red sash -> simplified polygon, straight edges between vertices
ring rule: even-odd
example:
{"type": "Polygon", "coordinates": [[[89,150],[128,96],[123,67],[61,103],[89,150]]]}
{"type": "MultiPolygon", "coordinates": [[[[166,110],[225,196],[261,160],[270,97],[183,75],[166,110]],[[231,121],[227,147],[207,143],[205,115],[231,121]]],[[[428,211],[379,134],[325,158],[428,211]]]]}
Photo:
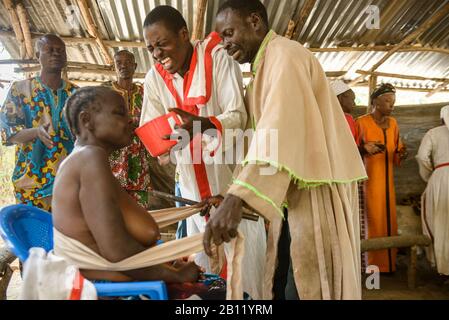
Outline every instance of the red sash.
{"type": "MultiPolygon", "coordinates": [[[[198,58],[197,47],[195,47],[189,69],[185,75],[183,89],[184,99],[182,100],[175,88],[173,82],[173,75],[167,72],[159,62],[154,66],[164,81],[168,89],[174,97],[178,108],[198,116],[199,112],[198,105],[204,105],[209,101],[211,94],[213,66],[212,51],[221,41],[221,39],[215,31],[208,36],[210,40],[206,47],[204,60],[206,77],[206,96],[192,97],[188,98],[189,93],[193,78],[194,72],[198,62],[198,58]]],[[[199,164],[193,164],[196,179],[201,198],[203,200],[211,196],[211,192],[209,184],[205,165],[202,158],[202,150],[201,135],[194,136],[190,144],[190,150],[192,158],[194,154],[193,145],[199,146],[201,155],[199,164]]]]}
{"type": "Polygon", "coordinates": [[[449,162],[447,163],[443,163],[435,167],[435,170],[439,168],[440,168],[444,167],[449,166],[449,162]]]}

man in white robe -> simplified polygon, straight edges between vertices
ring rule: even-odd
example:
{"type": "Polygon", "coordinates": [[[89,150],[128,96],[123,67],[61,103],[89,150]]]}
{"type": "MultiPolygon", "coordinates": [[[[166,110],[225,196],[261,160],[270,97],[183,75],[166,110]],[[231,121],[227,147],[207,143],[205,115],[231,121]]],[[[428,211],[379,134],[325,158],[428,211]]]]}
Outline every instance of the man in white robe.
{"type": "MultiPolygon", "coordinates": [[[[144,36],[147,47],[154,59],[155,64],[145,77],[144,100],[141,118],[141,125],[172,110],[179,114],[183,120],[182,128],[188,130],[192,136],[193,122],[201,123],[201,142],[194,148],[195,143],[190,143],[190,148],[185,148],[181,151],[174,151],[177,164],[177,174],[182,197],[197,201],[205,200],[212,196],[225,192],[232,178],[232,170],[230,166],[214,159],[223,159],[222,152],[235,146],[224,144],[223,134],[226,129],[243,129],[247,120],[243,97],[242,75],[238,65],[227,54],[220,44],[221,40],[215,32],[202,41],[190,42],[185,20],[177,10],[168,6],[159,6],[149,13],[144,24],[144,36]],[[190,151],[201,144],[206,151],[198,161],[191,163],[192,157],[190,151]],[[215,161],[205,163],[204,155],[207,151],[207,157],[215,161]],[[220,133],[215,137],[208,135],[211,130],[220,133]]],[[[245,255],[243,261],[243,289],[254,298],[260,299],[266,247],[266,235],[262,218],[258,222],[246,221],[239,228],[245,238],[245,255]]],[[[206,218],[198,214],[187,219],[187,235],[190,236],[205,231],[206,218]]],[[[211,268],[208,257],[204,253],[196,254],[195,262],[210,272],[211,268]]]]}
{"type": "Polygon", "coordinates": [[[436,266],[438,273],[445,275],[449,275],[449,106],[446,106],[441,109],[441,118],[444,125],[429,130],[423,138],[416,157],[419,165],[419,171],[423,180],[427,182],[427,186],[422,196],[422,221],[423,233],[429,236],[432,240],[433,246],[427,249],[427,256],[432,265],[436,266]]]}

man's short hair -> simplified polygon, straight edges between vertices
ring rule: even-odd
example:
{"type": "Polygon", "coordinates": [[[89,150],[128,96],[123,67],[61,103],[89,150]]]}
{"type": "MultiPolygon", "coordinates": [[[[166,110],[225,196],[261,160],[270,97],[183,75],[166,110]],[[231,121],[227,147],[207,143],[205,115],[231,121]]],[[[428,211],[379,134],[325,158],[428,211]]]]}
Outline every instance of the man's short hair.
{"type": "Polygon", "coordinates": [[[268,29],[269,25],[268,16],[265,6],[258,0],[228,0],[220,6],[219,11],[218,9],[217,15],[227,9],[231,9],[238,12],[241,16],[245,18],[249,16],[253,13],[257,13],[261,17],[263,22],[268,29]]]}
{"type": "Polygon", "coordinates": [[[145,28],[151,25],[160,22],[164,22],[165,26],[175,33],[178,33],[184,26],[187,30],[187,24],[181,13],[173,7],[165,5],[161,5],[156,7],[146,16],[143,27],[145,28]]]}
{"type": "Polygon", "coordinates": [[[42,47],[48,39],[53,38],[58,39],[63,43],[65,44],[63,40],[58,36],[56,34],[49,33],[45,34],[38,39],[35,44],[35,51],[39,53],[42,47]]]}
{"type": "Polygon", "coordinates": [[[131,52],[127,50],[123,49],[124,50],[120,50],[115,53],[113,57],[114,59],[120,55],[123,54],[125,54],[133,58],[135,62],[135,55],[131,52]]]}

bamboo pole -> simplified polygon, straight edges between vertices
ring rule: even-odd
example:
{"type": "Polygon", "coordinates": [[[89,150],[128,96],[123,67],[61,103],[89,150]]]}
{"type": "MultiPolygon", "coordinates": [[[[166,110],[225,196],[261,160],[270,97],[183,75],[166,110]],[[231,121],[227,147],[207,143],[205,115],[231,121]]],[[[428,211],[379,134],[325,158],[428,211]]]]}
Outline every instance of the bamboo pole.
{"type": "Polygon", "coordinates": [[[10,20],[15,38],[19,44],[20,55],[22,59],[26,57],[26,49],[25,42],[22,30],[20,24],[20,22],[13,4],[12,0],[3,0],[4,5],[8,12],[10,20]]]}
{"type": "MultiPolygon", "coordinates": [[[[396,45],[381,58],[369,71],[373,72],[376,70],[395,53],[399,51],[403,47],[409,44],[415,40],[425,32],[427,31],[444,17],[446,17],[449,13],[449,2],[447,4],[424,22],[421,26],[406,37],[398,44],[396,45]]],[[[352,84],[361,81],[366,77],[362,75],[350,83],[352,84]]]]}
{"type": "Polygon", "coordinates": [[[359,74],[372,76],[374,75],[378,77],[384,77],[397,78],[411,80],[429,81],[442,82],[449,81],[449,79],[445,78],[431,78],[419,76],[411,75],[406,75],[390,73],[378,72],[373,72],[361,70],[357,70],[356,73],[360,73],[359,74]]]}
{"type": "Polygon", "coordinates": [[[34,57],[34,49],[30,30],[29,25],[29,23],[26,10],[22,3],[18,3],[20,4],[17,4],[16,9],[21,29],[23,34],[26,53],[25,57],[29,59],[35,58],[34,57]]]}
{"type": "Polygon", "coordinates": [[[89,10],[88,5],[86,0],[77,0],[78,6],[80,10],[81,15],[83,19],[86,24],[88,33],[94,38],[107,65],[113,65],[113,60],[106,46],[101,37],[92,15],[89,10]]]}
{"type": "Polygon", "coordinates": [[[286,34],[286,37],[290,39],[292,38],[296,38],[304,26],[307,19],[314,7],[316,3],[316,0],[307,0],[306,2],[301,9],[299,16],[295,23],[295,25],[291,34],[286,34]]]}
{"type": "Polygon", "coordinates": [[[207,0],[197,0],[196,17],[194,23],[192,35],[191,39],[194,40],[199,40],[203,38],[204,36],[203,32],[204,28],[204,23],[205,15],[207,7],[207,0]]]}

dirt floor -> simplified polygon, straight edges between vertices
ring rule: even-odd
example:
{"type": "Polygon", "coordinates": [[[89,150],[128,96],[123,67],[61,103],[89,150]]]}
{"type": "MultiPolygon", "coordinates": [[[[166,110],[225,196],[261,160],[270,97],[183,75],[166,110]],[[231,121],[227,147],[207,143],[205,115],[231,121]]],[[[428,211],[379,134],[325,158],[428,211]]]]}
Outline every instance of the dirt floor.
{"type": "MultiPolygon", "coordinates": [[[[380,290],[375,289],[371,290],[363,289],[363,300],[449,300],[449,283],[444,284],[444,282],[430,266],[422,253],[418,258],[417,281],[417,288],[412,290],[407,288],[407,257],[399,253],[397,264],[397,272],[392,275],[381,275],[380,280],[380,290]]],[[[21,282],[20,273],[18,269],[18,261],[16,260],[12,265],[15,270],[7,291],[7,300],[17,300],[20,292],[21,282]]],[[[362,285],[365,287],[365,280],[362,285]]],[[[0,245],[2,244],[0,238],[0,245]]]]}
{"type": "Polygon", "coordinates": [[[397,263],[397,270],[394,274],[380,275],[380,289],[367,290],[364,281],[363,299],[366,300],[449,300],[449,282],[444,283],[449,278],[442,278],[432,268],[423,254],[418,255],[416,289],[409,289],[407,281],[407,264],[408,260],[406,254],[398,254],[397,263]]]}

